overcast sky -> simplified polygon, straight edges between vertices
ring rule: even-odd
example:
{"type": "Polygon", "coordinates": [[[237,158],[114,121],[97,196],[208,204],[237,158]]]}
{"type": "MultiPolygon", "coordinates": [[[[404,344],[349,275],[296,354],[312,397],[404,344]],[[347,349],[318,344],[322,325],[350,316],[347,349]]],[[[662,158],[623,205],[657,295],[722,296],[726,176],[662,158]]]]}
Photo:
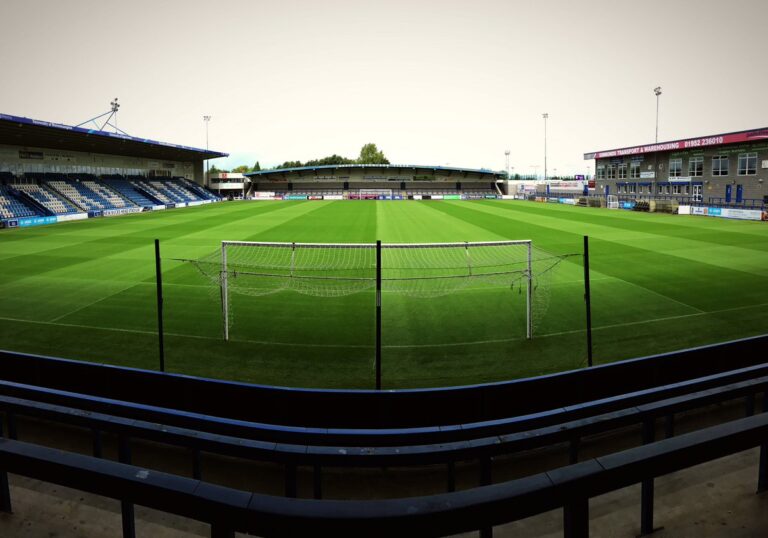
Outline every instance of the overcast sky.
{"type": "Polygon", "coordinates": [[[74,125],[107,110],[116,95],[122,104],[117,125],[131,135],[205,148],[204,114],[210,114],[210,148],[233,154],[219,165],[253,164],[272,165],[288,160],[305,160],[335,153],[354,158],[363,144],[374,141],[393,163],[503,169],[505,148],[517,173],[544,171],[544,112],[548,112],[548,168],[550,174],[586,172],[585,152],[646,143],[654,141],[656,101],[652,88],[661,86],[659,141],[768,126],[768,0],[566,1],[341,0],[219,1],[0,0],[0,112],[74,125]]]}

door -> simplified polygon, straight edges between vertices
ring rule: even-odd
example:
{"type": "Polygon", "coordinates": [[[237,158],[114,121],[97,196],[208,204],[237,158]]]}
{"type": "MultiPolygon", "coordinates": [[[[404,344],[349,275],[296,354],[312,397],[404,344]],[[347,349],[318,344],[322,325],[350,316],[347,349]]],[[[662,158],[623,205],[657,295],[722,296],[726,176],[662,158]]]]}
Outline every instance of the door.
{"type": "Polygon", "coordinates": [[[692,197],[693,201],[697,202],[701,202],[702,200],[702,185],[700,184],[694,184],[692,187],[692,197]]]}
{"type": "Polygon", "coordinates": [[[743,199],[743,185],[739,184],[738,186],[737,184],[736,195],[736,203],[742,203],[743,199]]]}
{"type": "Polygon", "coordinates": [[[606,185],[605,188],[605,196],[607,197],[610,193],[610,185],[606,185]]]}
{"type": "Polygon", "coordinates": [[[732,194],[732,186],[733,185],[730,184],[726,185],[725,194],[725,200],[726,204],[731,202],[732,194]]]}

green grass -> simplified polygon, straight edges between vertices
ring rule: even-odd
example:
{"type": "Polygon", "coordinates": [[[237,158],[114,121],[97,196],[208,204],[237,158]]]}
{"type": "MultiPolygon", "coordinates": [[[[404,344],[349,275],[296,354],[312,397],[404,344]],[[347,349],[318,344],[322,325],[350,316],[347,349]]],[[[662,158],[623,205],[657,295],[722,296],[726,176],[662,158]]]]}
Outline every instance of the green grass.
{"type": "MultiPolygon", "coordinates": [[[[263,297],[232,296],[232,341],[222,342],[219,292],[190,265],[173,259],[203,257],[216,249],[222,240],[321,242],[434,242],[533,239],[535,245],[557,254],[581,253],[584,234],[590,238],[595,363],[601,363],[764,333],[768,322],[768,228],[764,223],[504,201],[451,202],[238,202],[0,232],[0,348],[146,368],[158,367],[153,238],[161,239],[165,296],[166,368],[172,372],[279,385],[371,388],[373,384],[374,300],[371,291],[338,298],[315,298],[286,291],[263,297]]],[[[504,289],[472,290],[432,300],[385,294],[383,302],[383,381],[386,388],[466,384],[540,374],[585,366],[586,349],[582,259],[578,255],[562,262],[552,278],[550,307],[533,341],[525,340],[524,295],[504,289]]]]}

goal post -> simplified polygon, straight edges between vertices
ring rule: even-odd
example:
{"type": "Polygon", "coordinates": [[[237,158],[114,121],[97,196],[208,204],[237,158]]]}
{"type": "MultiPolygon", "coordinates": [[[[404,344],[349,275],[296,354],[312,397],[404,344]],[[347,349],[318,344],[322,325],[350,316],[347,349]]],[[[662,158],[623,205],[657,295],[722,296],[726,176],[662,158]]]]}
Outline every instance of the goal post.
{"type": "Polygon", "coordinates": [[[525,311],[526,339],[533,339],[536,301],[534,280],[537,276],[536,263],[540,262],[539,273],[546,273],[561,258],[544,253],[536,255],[531,240],[437,243],[321,243],[221,241],[220,266],[215,271],[216,258],[196,261],[201,272],[217,276],[221,295],[224,340],[229,340],[231,323],[230,294],[235,293],[258,296],[288,290],[312,296],[335,297],[377,288],[376,309],[381,308],[381,291],[419,297],[437,297],[463,290],[490,286],[512,288],[517,284],[526,287],[525,311]]]}

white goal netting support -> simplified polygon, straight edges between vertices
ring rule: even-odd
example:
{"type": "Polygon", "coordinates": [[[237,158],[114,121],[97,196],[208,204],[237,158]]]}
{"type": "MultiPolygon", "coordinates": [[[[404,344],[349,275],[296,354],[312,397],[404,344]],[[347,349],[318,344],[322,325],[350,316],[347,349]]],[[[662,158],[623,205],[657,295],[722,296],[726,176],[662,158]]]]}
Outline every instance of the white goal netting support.
{"type": "Polygon", "coordinates": [[[531,340],[549,305],[549,278],[552,271],[565,257],[552,254],[533,246],[530,240],[511,241],[404,244],[360,243],[291,243],[223,241],[219,252],[194,260],[183,260],[193,263],[201,273],[208,277],[220,289],[224,339],[229,340],[232,319],[230,298],[232,294],[262,296],[288,290],[309,296],[337,297],[373,290],[377,292],[377,310],[381,309],[381,293],[392,293],[421,298],[439,297],[463,291],[494,288],[525,292],[525,335],[531,340]]]}
{"type": "Polygon", "coordinates": [[[614,195],[607,195],[606,200],[606,204],[608,209],[619,209],[619,203],[618,196],[614,195]]]}

